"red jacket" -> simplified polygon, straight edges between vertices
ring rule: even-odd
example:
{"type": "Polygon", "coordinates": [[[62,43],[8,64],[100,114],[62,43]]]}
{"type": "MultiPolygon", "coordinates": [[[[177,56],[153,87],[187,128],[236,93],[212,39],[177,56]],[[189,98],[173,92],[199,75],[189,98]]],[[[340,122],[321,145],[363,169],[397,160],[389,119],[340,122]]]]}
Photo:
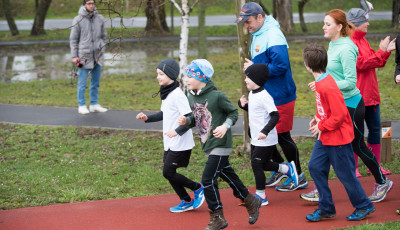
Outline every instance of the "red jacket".
{"type": "Polygon", "coordinates": [[[360,91],[363,98],[366,106],[371,106],[380,104],[380,96],[378,88],[378,84],[375,69],[376,68],[384,67],[391,53],[380,50],[376,52],[370,46],[368,42],[365,37],[366,33],[362,32],[358,30],[354,30],[351,39],[355,44],[358,48],[359,52],[359,56],[357,58],[357,62],[356,66],[357,72],[357,87],[360,91]]]}
{"type": "Polygon", "coordinates": [[[354,138],[353,124],[349,113],[344,101],[343,95],[332,76],[325,73],[315,82],[316,92],[316,101],[317,113],[316,115],[320,120],[318,127],[321,132],[320,138],[319,138],[323,145],[334,146],[344,145],[351,143],[354,138]]]}

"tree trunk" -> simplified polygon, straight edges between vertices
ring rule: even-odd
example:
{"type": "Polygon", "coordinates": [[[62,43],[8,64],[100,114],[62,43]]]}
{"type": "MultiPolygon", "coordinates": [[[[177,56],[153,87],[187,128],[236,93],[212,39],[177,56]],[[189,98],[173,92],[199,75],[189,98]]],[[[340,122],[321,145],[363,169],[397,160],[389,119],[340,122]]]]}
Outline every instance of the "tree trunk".
{"type": "Polygon", "coordinates": [[[12,15],[12,11],[11,7],[10,2],[9,0],[2,0],[2,6],[3,12],[5,16],[12,35],[13,36],[15,36],[19,34],[19,32],[14,20],[14,19],[12,15]]]}
{"type": "Polygon", "coordinates": [[[198,56],[201,58],[206,59],[207,57],[207,45],[206,36],[205,17],[206,5],[205,0],[200,0],[199,4],[198,7],[199,5],[198,28],[198,32],[199,36],[198,45],[199,52],[198,56]]]}
{"type": "MultiPolygon", "coordinates": [[[[248,91],[245,83],[244,80],[246,76],[245,76],[243,68],[245,62],[245,58],[246,58],[250,59],[249,54],[249,50],[250,36],[247,30],[243,27],[243,23],[238,23],[237,25],[238,37],[239,57],[239,61],[241,77],[241,83],[242,95],[248,95],[249,91],[248,91]]],[[[250,138],[248,134],[249,122],[248,114],[245,110],[244,113],[244,123],[243,138],[244,138],[243,142],[244,144],[243,148],[243,152],[247,154],[250,154],[250,138]]],[[[247,2],[244,0],[236,0],[236,16],[238,17],[240,13],[242,6],[247,2]]]]}
{"type": "Polygon", "coordinates": [[[181,1],[182,7],[182,23],[181,27],[180,44],[179,59],[180,73],[179,78],[182,88],[183,92],[187,95],[188,91],[187,85],[184,80],[184,70],[187,65],[187,49],[188,45],[189,27],[189,15],[190,9],[188,5],[188,0],[183,0],[181,1]]]}
{"type": "Polygon", "coordinates": [[[40,0],[39,4],[36,10],[36,13],[34,21],[31,32],[31,35],[34,36],[38,35],[45,34],[44,25],[47,12],[50,6],[52,0],[40,0]]]}
{"type": "Polygon", "coordinates": [[[399,22],[400,6],[400,0],[393,0],[392,17],[392,26],[394,29],[398,29],[399,27],[399,22]]]}
{"type": "Polygon", "coordinates": [[[301,0],[298,2],[299,16],[301,28],[303,32],[307,32],[308,31],[307,28],[306,24],[304,20],[304,16],[303,13],[305,4],[309,1],[307,0],[301,0]]]}
{"type": "Polygon", "coordinates": [[[169,31],[169,29],[166,23],[165,16],[165,8],[164,6],[160,6],[160,1],[162,0],[147,0],[145,11],[146,16],[147,20],[146,24],[145,31],[151,34],[153,33],[156,34],[167,32],[169,31]]]}
{"type": "Polygon", "coordinates": [[[169,28],[166,21],[166,16],[164,0],[158,0],[159,4],[159,9],[158,11],[159,15],[158,15],[162,29],[166,32],[170,32],[169,28]]]}
{"type": "Polygon", "coordinates": [[[283,33],[293,32],[295,29],[293,21],[292,7],[292,3],[291,0],[273,0],[274,12],[273,14],[275,19],[279,22],[281,29],[283,33]]]}

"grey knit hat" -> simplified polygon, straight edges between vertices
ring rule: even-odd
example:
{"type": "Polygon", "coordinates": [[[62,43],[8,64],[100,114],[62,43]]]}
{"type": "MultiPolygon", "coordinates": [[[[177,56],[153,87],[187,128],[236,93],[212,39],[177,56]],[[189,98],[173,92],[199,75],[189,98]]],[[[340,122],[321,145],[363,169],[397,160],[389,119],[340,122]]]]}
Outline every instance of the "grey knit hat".
{"type": "Polygon", "coordinates": [[[368,20],[366,17],[366,11],[360,8],[352,8],[347,12],[346,17],[348,22],[351,22],[357,27],[364,23],[368,21],[368,20]]]}
{"type": "Polygon", "coordinates": [[[173,59],[165,59],[161,61],[158,63],[157,68],[164,72],[170,79],[175,80],[176,80],[178,76],[180,71],[179,64],[173,59]]]}

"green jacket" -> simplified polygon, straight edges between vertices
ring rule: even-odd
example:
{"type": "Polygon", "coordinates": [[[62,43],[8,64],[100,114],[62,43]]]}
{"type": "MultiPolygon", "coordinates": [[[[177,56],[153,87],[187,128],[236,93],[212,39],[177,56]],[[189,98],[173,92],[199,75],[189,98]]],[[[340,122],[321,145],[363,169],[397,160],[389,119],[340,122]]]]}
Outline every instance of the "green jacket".
{"type": "Polygon", "coordinates": [[[189,103],[193,112],[187,121],[187,126],[192,127],[196,126],[198,132],[201,138],[202,148],[204,152],[208,151],[215,148],[232,148],[232,133],[230,127],[223,138],[215,138],[213,135],[213,130],[217,127],[221,125],[226,121],[231,124],[234,125],[238,118],[238,110],[229,100],[223,92],[217,90],[212,80],[210,80],[203,89],[198,92],[191,91],[188,98],[189,99],[189,103]]]}
{"type": "Polygon", "coordinates": [[[358,48],[349,37],[342,37],[335,41],[329,43],[329,47],[327,52],[328,56],[328,64],[326,70],[334,79],[343,95],[345,100],[354,96],[360,94],[360,92],[356,85],[357,81],[357,73],[356,68],[358,52],[358,48]]]}

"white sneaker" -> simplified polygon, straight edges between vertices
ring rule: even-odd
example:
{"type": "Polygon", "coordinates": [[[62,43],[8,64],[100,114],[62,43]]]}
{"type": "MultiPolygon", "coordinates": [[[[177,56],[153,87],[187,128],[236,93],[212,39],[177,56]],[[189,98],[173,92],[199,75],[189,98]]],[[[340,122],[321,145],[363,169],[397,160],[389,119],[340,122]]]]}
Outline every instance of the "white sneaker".
{"type": "Polygon", "coordinates": [[[79,106],[78,109],[78,113],[81,114],[89,114],[89,111],[86,106],[79,106]]]}
{"type": "Polygon", "coordinates": [[[98,104],[94,105],[90,105],[89,109],[91,113],[92,112],[105,112],[109,110],[107,109],[102,107],[98,104]]]}

